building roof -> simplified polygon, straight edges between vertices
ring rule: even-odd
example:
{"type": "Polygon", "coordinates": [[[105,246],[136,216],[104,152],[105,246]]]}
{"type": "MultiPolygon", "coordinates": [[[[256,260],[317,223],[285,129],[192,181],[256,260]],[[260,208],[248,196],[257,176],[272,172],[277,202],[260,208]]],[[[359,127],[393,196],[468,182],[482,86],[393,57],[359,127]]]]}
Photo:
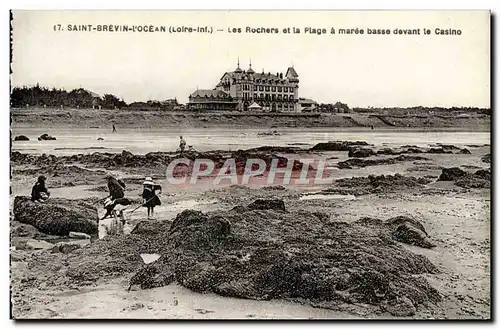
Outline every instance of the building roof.
{"type": "Polygon", "coordinates": [[[252,109],[259,109],[263,108],[257,103],[255,102],[253,103],[247,108],[252,109]]]}
{"type": "Polygon", "coordinates": [[[298,78],[298,75],[294,68],[295,67],[289,67],[287,71],[286,76],[289,76],[294,78],[298,78]]]}
{"type": "MultiPolygon", "coordinates": [[[[280,74],[263,73],[251,73],[253,80],[253,81],[262,80],[268,81],[279,82],[279,81],[283,82],[285,81],[284,77],[282,78],[278,75],[280,74]]],[[[244,74],[249,72],[242,71],[241,73],[233,72],[227,72],[221,77],[221,81],[215,86],[219,87],[223,86],[223,81],[222,83],[223,78],[227,75],[228,77],[232,79],[233,78],[240,79],[246,76],[250,79],[250,74],[246,75],[247,74],[244,74]]]]}
{"type": "Polygon", "coordinates": [[[305,98],[299,98],[299,103],[304,104],[315,104],[316,102],[314,100],[305,98]]]}
{"type": "Polygon", "coordinates": [[[190,95],[190,97],[194,97],[217,98],[230,98],[230,96],[226,93],[223,91],[218,90],[214,90],[198,89],[190,95]]]}

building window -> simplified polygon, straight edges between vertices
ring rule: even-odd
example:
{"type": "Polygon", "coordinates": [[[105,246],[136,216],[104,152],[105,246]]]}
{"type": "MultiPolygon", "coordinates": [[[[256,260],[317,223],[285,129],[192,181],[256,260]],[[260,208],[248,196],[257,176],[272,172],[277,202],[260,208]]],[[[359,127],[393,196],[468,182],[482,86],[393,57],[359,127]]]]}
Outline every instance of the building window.
{"type": "Polygon", "coordinates": [[[294,100],[294,96],[292,95],[290,95],[289,98],[290,101],[293,101],[294,100]]]}
{"type": "Polygon", "coordinates": [[[284,92],[288,92],[288,87],[284,87],[284,92]]]}
{"type": "Polygon", "coordinates": [[[259,91],[263,91],[264,89],[262,85],[259,86],[259,91]]]}
{"type": "Polygon", "coordinates": [[[282,96],[283,95],[279,94],[278,93],[277,98],[280,102],[282,99],[281,95],[282,96]]]}
{"type": "Polygon", "coordinates": [[[265,94],[265,100],[269,100],[269,94],[265,94]]]}
{"type": "Polygon", "coordinates": [[[283,98],[285,101],[288,100],[288,96],[287,95],[283,95],[283,98]]]}
{"type": "Polygon", "coordinates": [[[282,92],[282,87],[280,87],[282,86],[278,87],[278,92],[282,92]]]}
{"type": "Polygon", "coordinates": [[[257,97],[257,93],[254,93],[253,96],[255,100],[257,97]]]}
{"type": "Polygon", "coordinates": [[[276,88],[274,85],[272,88],[272,92],[276,92],[276,88]]]}
{"type": "Polygon", "coordinates": [[[276,95],[274,94],[272,94],[272,101],[275,101],[276,99],[276,95]]]}
{"type": "Polygon", "coordinates": [[[270,91],[270,87],[268,86],[266,86],[265,89],[266,91],[270,91]]]}

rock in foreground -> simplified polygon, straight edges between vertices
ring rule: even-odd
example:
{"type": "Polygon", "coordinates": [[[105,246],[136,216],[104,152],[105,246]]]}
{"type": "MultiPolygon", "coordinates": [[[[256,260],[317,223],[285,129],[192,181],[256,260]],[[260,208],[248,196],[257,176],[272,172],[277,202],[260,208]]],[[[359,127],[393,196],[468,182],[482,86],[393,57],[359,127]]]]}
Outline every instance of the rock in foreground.
{"type": "Polygon", "coordinates": [[[32,225],[37,228],[40,232],[53,235],[66,236],[72,231],[81,232],[89,234],[95,234],[99,231],[97,223],[98,217],[97,209],[92,205],[82,201],[56,198],[50,199],[44,203],[36,203],[31,201],[28,197],[22,196],[17,196],[14,201],[14,210],[15,220],[23,223],[32,225]]]}
{"type": "Polygon", "coordinates": [[[132,277],[131,285],[139,285],[143,288],[153,288],[176,281],[183,286],[198,292],[213,292],[225,296],[263,300],[278,298],[299,299],[312,303],[328,303],[333,306],[344,303],[359,303],[370,304],[393,313],[412,315],[421,304],[438,302],[441,298],[437,290],[430,286],[425,279],[417,274],[436,273],[437,269],[426,257],[412,253],[393,240],[387,225],[371,221],[351,224],[337,221],[326,221],[308,212],[278,212],[271,210],[250,210],[235,209],[228,211],[206,214],[188,209],[177,216],[171,227],[160,260],[146,265],[132,277]]]}

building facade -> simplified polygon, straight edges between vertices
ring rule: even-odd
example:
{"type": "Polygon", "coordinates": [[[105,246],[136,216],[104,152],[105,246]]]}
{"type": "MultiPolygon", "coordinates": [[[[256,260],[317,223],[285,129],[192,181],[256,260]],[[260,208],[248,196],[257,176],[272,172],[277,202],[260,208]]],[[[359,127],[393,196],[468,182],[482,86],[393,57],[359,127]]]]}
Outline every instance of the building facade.
{"type": "Polygon", "coordinates": [[[251,63],[247,71],[241,69],[238,62],[238,66],[234,71],[224,73],[215,89],[226,93],[232,97],[237,103],[237,109],[240,111],[247,111],[249,106],[255,102],[262,107],[263,111],[278,112],[297,112],[301,110],[298,101],[299,76],[293,67],[289,67],[284,75],[280,73],[273,74],[269,73],[257,73],[252,69],[251,63]]]}
{"type": "Polygon", "coordinates": [[[255,107],[255,103],[260,106],[262,111],[277,112],[300,112],[302,106],[299,104],[298,91],[299,77],[293,66],[288,68],[285,74],[281,73],[271,74],[270,72],[266,73],[257,73],[252,69],[251,63],[247,71],[241,69],[238,61],[237,67],[234,71],[224,73],[217,85],[213,90],[197,90],[189,96],[189,100],[188,109],[195,110],[223,110],[254,111],[255,107]],[[253,108],[249,107],[253,104],[253,108]]]}
{"type": "Polygon", "coordinates": [[[199,89],[192,93],[189,97],[188,110],[203,111],[207,110],[211,111],[233,111],[237,109],[238,103],[227,93],[222,91],[216,90],[203,90],[199,89]]]}
{"type": "Polygon", "coordinates": [[[318,103],[311,99],[303,98],[299,98],[298,103],[300,108],[300,112],[315,112],[318,106],[318,103]]]}

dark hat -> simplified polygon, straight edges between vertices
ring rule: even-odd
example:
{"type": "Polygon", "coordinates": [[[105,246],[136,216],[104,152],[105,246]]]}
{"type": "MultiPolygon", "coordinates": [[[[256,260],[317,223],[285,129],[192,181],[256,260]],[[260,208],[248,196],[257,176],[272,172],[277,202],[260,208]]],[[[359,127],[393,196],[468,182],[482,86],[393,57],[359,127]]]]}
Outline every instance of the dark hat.
{"type": "Polygon", "coordinates": [[[38,177],[38,181],[45,181],[46,180],[46,176],[42,175],[38,177]]]}

